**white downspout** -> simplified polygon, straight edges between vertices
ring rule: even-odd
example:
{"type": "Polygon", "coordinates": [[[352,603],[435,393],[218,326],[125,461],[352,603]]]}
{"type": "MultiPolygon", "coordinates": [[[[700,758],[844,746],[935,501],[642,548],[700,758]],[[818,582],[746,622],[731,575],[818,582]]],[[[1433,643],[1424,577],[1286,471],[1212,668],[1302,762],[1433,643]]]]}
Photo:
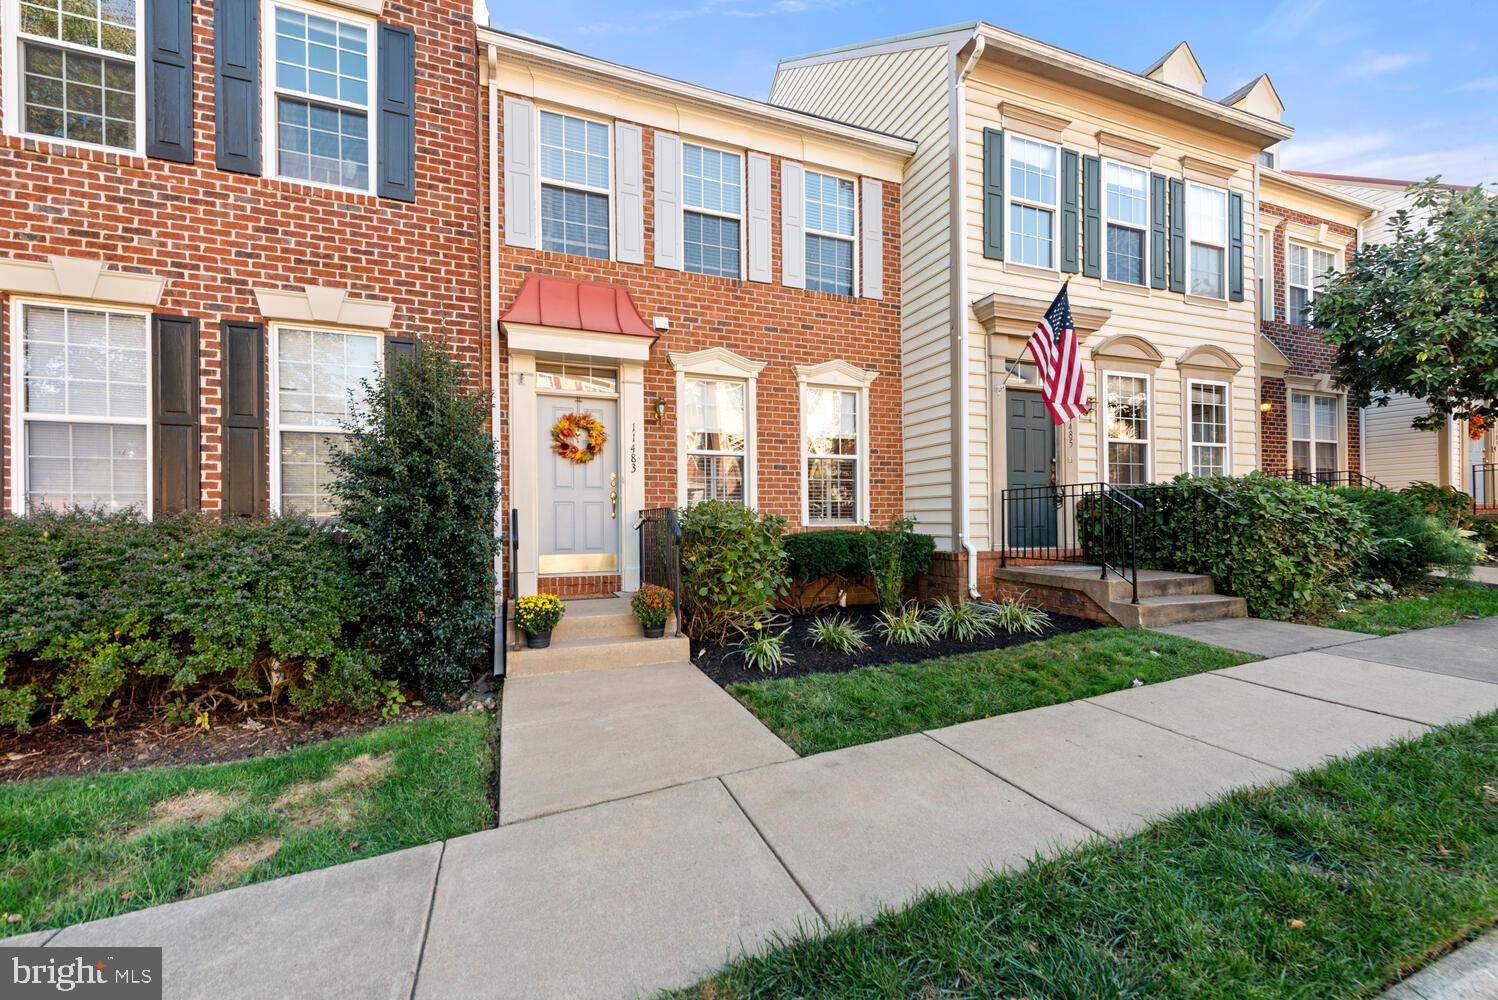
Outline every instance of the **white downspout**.
{"type": "Polygon", "coordinates": [[[957,271],[957,289],[952,311],[955,337],[953,370],[955,481],[954,485],[957,540],[966,555],[968,595],[972,599],[979,600],[978,553],[971,539],[969,371],[968,313],[969,305],[968,231],[966,205],[966,80],[981,58],[986,44],[983,35],[977,34],[972,52],[956,79],[954,119],[952,128],[953,212],[955,219],[954,260],[957,271]]]}
{"type": "MultiPolygon", "coordinates": [[[[499,239],[498,230],[499,192],[497,48],[491,44],[487,49],[488,143],[488,287],[486,321],[489,326],[491,402],[491,434],[495,444],[495,453],[498,458],[502,449],[501,426],[501,399],[498,318],[499,266],[499,239]]],[[[494,568],[497,591],[496,604],[500,605],[505,586],[505,546],[499,545],[494,558],[494,568]]],[[[495,630],[495,672],[499,673],[503,661],[506,622],[498,621],[495,630]]],[[[494,530],[496,538],[502,537],[507,529],[504,503],[497,503],[494,518],[494,530]]],[[[505,496],[501,487],[500,498],[505,496]]]]}

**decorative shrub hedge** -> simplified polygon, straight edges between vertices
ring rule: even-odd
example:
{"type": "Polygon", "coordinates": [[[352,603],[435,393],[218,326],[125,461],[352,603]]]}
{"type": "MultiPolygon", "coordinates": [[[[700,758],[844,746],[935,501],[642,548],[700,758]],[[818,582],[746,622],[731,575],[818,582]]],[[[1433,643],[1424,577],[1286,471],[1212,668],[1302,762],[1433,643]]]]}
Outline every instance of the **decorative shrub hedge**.
{"type": "Polygon", "coordinates": [[[785,593],[789,582],[786,576],[785,517],[758,514],[741,504],[711,500],[688,509],[682,517],[682,626],[690,637],[722,642],[731,631],[751,626],[785,593]]]}
{"type": "Polygon", "coordinates": [[[204,516],[184,515],[143,522],[133,514],[41,513],[22,518],[0,518],[0,722],[26,728],[39,712],[93,724],[131,706],[168,707],[178,719],[224,704],[251,706],[285,699],[298,709],[313,710],[340,704],[367,706],[375,696],[377,659],[362,644],[360,624],[364,611],[356,580],[331,532],[293,517],[224,523],[204,516]]]}
{"type": "Polygon", "coordinates": [[[1370,528],[1370,546],[1366,555],[1352,570],[1352,576],[1362,580],[1381,580],[1396,588],[1420,581],[1430,569],[1438,567],[1459,573],[1471,568],[1476,558],[1476,548],[1458,535],[1455,521],[1438,507],[1435,511],[1418,492],[1363,488],[1342,488],[1334,492],[1354,504],[1367,520],[1370,528]]]}
{"type": "MultiPolygon", "coordinates": [[[[880,554],[888,551],[885,541],[898,546],[897,572],[903,581],[928,570],[934,556],[935,542],[933,537],[914,532],[909,521],[896,521],[887,529],[848,530],[844,529],[829,529],[800,532],[786,536],[785,547],[788,559],[787,573],[799,588],[808,589],[823,581],[834,581],[843,586],[855,581],[872,580],[879,576],[880,554]]],[[[893,602],[898,605],[900,595],[894,595],[893,602]]]]}

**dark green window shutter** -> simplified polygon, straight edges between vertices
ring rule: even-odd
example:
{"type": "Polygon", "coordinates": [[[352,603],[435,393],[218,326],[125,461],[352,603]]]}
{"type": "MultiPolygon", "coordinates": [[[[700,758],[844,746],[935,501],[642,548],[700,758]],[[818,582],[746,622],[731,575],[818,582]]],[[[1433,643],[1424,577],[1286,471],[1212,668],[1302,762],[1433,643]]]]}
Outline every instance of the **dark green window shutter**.
{"type": "Polygon", "coordinates": [[[1082,273],[1086,276],[1101,277],[1102,237],[1101,212],[1101,167],[1100,158],[1096,156],[1083,157],[1083,177],[1082,181],[1083,201],[1083,254],[1082,273]]]}
{"type": "Polygon", "coordinates": [[[983,254],[986,259],[1004,260],[1004,144],[1002,131],[985,129],[983,135],[983,254]]]}
{"type": "Polygon", "coordinates": [[[1074,273],[1079,270],[1079,197],[1078,152],[1064,148],[1061,153],[1060,243],[1061,253],[1061,271],[1074,273]]]}
{"type": "Polygon", "coordinates": [[[192,15],[191,0],[147,0],[145,10],[146,84],[145,147],[147,156],[185,163],[193,163],[194,133],[192,74],[192,15]]]}
{"type": "Polygon", "coordinates": [[[268,500],[265,328],[259,323],[232,321],[221,323],[223,412],[222,429],[222,485],[223,511],[225,515],[253,516],[265,513],[268,500]]]}
{"type": "Polygon", "coordinates": [[[1244,301],[1243,195],[1236,193],[1229,193],[1229,241],[1228,264],[1228,288],[1230,301],[1244,301]]]}
{"type": "Polygon", "coordinates": [[[214,0],[215,161],[219,169],[253,175],[261,174],[261,151],[259,51],[259,0],[214,0]]]}
{"type": "Polygon", "coordinates": [[[1169,290],[1176,292],[1186,292],[1185,184],[1183,179],[1171,178],[1169,184],[1170,189],[1169,208],[1169,290]]]}
{"type": "Polygon", "coordinates": [[[157,315],[152,317],[152,345],[153,387],[152,426],[155,471],[153,489],[155,514],[168,514],[199,509],[199,455],[198,322],[195,318],[157,315]]]}
{"type": "Polygon", "coordinates": [[[381,23],[378,27],[378,195],[408,201],[415,201],[415,171],[414,156],[415,134],[415,34],[410,28],[381,23]]]}
{"type": "Polygon", "coordinates": [[[1163,174],[1151,173],[1150,181],[1150,288],[1165,289],[1167,285],[1167,219],[1166,178],[1163,174]]]}
{"type": "Polygon", "coordinates": [[[384,338],[385,362],[385,367],[387,374],[393,372],[398,361],[403,358],[414,357],[419,348],[419,341],[414,337],[400,337],[388,336],[384,338]]]}

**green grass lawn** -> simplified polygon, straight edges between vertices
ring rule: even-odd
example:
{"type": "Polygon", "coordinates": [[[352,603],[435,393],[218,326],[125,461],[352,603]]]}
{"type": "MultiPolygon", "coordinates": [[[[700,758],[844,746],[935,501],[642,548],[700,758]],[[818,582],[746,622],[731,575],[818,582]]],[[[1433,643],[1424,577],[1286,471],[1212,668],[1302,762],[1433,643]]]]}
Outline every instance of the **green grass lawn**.
{"type": "Polygon", "coordinates": [[[1176,637],[1132,629],[1107,628],[1075,633],[1003,649],[902,664],[873,666],[838,674],[825,673],[728,686],[728,690],[802,756],[952,724],[1094,696],[1129,687],[1136,678],[1152,683],[1243,663],[1256,658],[1176,637]]]}
{"type": "Polygon", "coordinates": [[[1498,587],[1453,580],[1447,580],[1405,590],[1399,597],[1389,600],[1354,601],[1347,612],[1330,612],[1317,618],[1313,623],[1324,626],[1379,635],[1386,635],[1449,624],[1469,616],[1498,616],[1498,587]]]}
{"type": "Polygon", "coordinates": [[[793,941],[732,965],[682,998],[990,998],[1150,1000],[1157,998],[1329,1000],[1373,997],[1395,977],[1498,918],[1498,714],[1483,719],[1301,774],[1289,785],[1237,793],[1212,805],[1179,815],[1121,842],[1099,842],[1014,875],[994,877],[966,893],[934,895],[865,929],[842,929],[827,936],[793,941]]]}
{"type": "Polygon", "coordinates": [[[447,715],[388,725],[359,735],[335,739],[280,754],[230,763],[25,781],[0,786],[0,912],[21,916],[0,925],[0,936],[96,919],[229,887],[323,867],[463,834],[493,825],[488,793],[492,769],[492,715],[447,715]]]}

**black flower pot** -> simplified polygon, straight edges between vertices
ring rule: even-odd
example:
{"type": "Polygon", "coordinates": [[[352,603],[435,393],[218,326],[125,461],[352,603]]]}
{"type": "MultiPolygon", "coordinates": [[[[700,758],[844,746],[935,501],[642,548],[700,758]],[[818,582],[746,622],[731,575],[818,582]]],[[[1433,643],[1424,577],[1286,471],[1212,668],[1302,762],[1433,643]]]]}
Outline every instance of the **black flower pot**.
{"type": "Polygon", "coordinates": [[[551,631],[550,629],[533,634],[526,633],[526,642],[527,648],[536,649],[541,649],[549,647],[551,639],[551,631]]]}
{"type": "Polygon", "coordinates": [[[643,626],[643,632],[645,638],[661,638],[664,634],[665,626],[663,622],[662,624],[653,626],[643,626]]]}

